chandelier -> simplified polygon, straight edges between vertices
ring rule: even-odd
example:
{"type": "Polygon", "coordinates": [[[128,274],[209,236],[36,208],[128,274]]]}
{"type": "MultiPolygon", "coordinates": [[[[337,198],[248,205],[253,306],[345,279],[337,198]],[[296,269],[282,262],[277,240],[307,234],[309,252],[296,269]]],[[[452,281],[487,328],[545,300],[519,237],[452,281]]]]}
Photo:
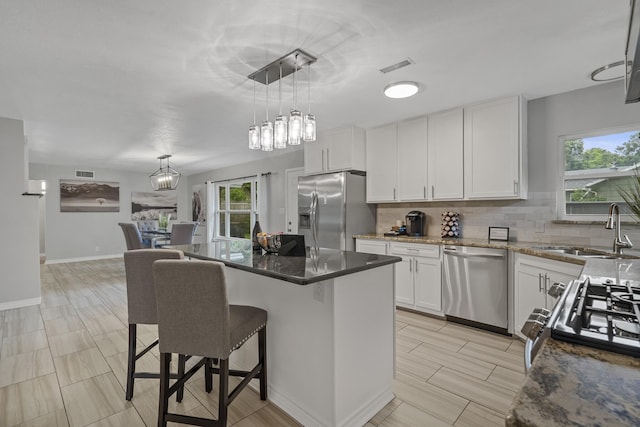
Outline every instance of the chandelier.
{"type": "Polygon", "coordinates": [[[290,145],[298,145],[303,141],[308,142],[316,140],[316,123],[315,116],[311,114],[311,98],[310,67],[317,59],[299,48],[276,60],[256,71],[247,77],[253,81],[253,123],[249,128],[249,149],[271,151],[275,148],[283,149],[290,145]],[[308,113],[303,117],[302,113],[297,109],[297,71],[307,65],[308,81],[308,113]],[[288,116],[282,114],[282,79],[293,73],[293,104],[288,116]],[[256,81],[266,86],[265,119],[259,127],[256,123],[256,104],[255,100],[256,86],[256,81]],[[273,123],[269,120],[269,84],[279,81],[279,112],[273,123]]]}
{"type": "Polygon", "coordinates": [[[159,169],[149,176],[153,190],[155,191],[176,190],[181,174],[174,169],[170,167],[169,162],[170,155],[166,154],[158,157],[160,164],[159,169]],[[166,165],[163,167],[163,160],[166,160],[166,165]]]}

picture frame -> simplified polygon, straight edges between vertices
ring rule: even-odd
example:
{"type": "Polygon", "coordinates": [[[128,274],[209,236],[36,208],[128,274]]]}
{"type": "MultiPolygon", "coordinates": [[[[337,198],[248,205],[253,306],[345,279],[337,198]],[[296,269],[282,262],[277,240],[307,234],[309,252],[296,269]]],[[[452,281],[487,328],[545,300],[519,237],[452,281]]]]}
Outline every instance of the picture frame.
{"type": "Polygon", "coordinates": [[[60,212],[120,212],[120,186],[119,182],[65,179],[60,179],[60,212]]]}
{"type": "Polygon", "coordinates": [[[488,240],[502,241],[506,241],[505,242],[509,240],[509,228],[507,227],[489,227],[488,232],[488,240]]]}

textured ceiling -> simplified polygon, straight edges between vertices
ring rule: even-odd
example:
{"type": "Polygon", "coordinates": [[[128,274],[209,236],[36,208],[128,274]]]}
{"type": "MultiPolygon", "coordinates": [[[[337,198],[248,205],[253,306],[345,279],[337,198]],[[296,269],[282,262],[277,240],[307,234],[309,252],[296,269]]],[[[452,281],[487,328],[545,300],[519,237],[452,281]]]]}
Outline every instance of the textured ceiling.
{"type": "MultiPolygon", "coordinates": [[[[499,96],[521,94],[531,99],[594,85],[587,77],[593,69],[623,59],[628,15],[628,0],[482,0],[372,0],[272,1],[82,0],[3,0],[0,5],[0,116],[24,120],[31,162],[152,172],[158,165],[156,157],[165,153],[172,154],[172,165],[187,175],[280,154],[249,151],[246,132],[253,119],[253,84],[246,76],[297,47],[319,58],[311,68],[311,107],[320,131],[350,124],[368,127],[499,96]],[[383,86],[397,80],[416,80],[422,90],[412,98],[397,101],[383,97],[383,86]],[[378,70],[410,57],[415,64],[384,75],[378,70]]],[[[307,69],[299,72],[298,106],[304,113],[307,108],[307,69]]],[[[257,122],[265,116],[265,86],[257,84],[257,122]]],[[[292,79],[283,80],[283,110],[288,111],[292,102],[292,79]]],[[[278,84],[271,84],[269,98],[271,119],[278,111],[278,84]]]]}

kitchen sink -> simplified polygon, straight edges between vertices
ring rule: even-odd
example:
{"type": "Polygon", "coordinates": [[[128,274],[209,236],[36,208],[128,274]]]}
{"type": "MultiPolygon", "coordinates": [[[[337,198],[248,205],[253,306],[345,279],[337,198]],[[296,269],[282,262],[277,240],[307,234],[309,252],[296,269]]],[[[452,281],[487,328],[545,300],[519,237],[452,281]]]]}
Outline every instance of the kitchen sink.
{"type": "Polygon", "coordinates": [[[538,246],[533,248],[541,251],[562,254],[577,256],[585,258],[600,259],[616,259],[621,257],[611,253],[607,253],[603,251],[593,249],[576,247],[568,246],[538,246]]]}

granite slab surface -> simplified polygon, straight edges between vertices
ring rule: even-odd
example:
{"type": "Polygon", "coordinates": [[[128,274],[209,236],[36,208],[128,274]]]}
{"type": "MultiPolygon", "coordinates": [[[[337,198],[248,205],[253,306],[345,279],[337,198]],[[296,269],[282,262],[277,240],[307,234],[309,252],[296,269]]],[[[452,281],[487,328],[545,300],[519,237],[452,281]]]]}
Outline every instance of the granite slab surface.
{"type": "Polygon", "coordinates": [[[206,260],[220,261],[229,267],[243,270],[253,273],[301,285],[306,285],[402,261],[401,257],[370,254],[324,248],[312,248],[306,247],[306,256],[286,256],[261,252],[253,252],[251,248],[251,242],[229,241],[217,241],[212,243],[168,246],[168,248],[182,250],[187,257],[206,260]]]}
{"type": "Polygon", "coordinates": [[[640,359],[593,348],[568,343],[549,338],[545,342],[525,379],[522,387],[515,397],[507,416],[505,425],[509,427],[539,426],[543,427],[560,426],[602,427],[607,426],[640,426],[640,359]]]}

